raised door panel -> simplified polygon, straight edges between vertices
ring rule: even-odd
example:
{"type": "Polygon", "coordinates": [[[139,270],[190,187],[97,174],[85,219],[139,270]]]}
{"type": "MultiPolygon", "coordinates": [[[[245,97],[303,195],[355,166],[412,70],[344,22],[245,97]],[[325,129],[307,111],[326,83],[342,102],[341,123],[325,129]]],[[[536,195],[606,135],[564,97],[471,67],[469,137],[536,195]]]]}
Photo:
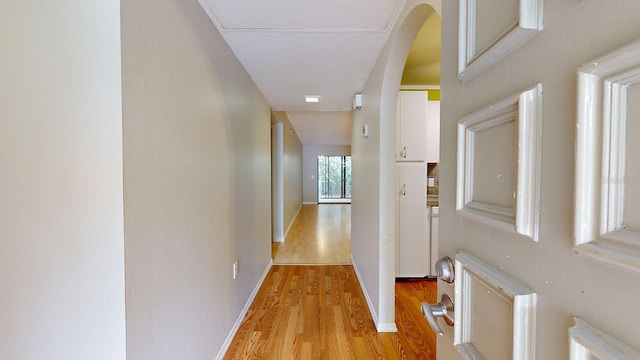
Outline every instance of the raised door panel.
{"type": "Polygon", "coordinates": [[[576,177],[576,206],[574,227],[576,251],[585,256],[601,262],[640,274],[640,208],[637,201],[640,197],[640,163],[638,159],[640,144],[637,140],[640,130],[640,39],[630,44],[591,61],[579,69],[576,171],[580,176],[576,177]]]}
{"type": "MultiPolygon", "coordinates": [[[[439,282],[439,293],[455,297],[455,313],[461,320],[449,328],[439,319],[444,334],[438,338],[437,359],[637,359],[640,348],[640,313],[636,309],[640,299],[640,195],[639,175],[640,91],[640,1],[622,0],[615,6],[604,2],[544,1],[544,18],[563,20],[549,22],[538,36],[516,48],[470,81],[462,82],[456,76],[457,47],[451,45],[471,36],[458,29],[458,17],[475,5],[485,25],[504,9],[504,1],[442,1],[442,61],[441,136],[439,204],[440,208],[439,257],[449,256],[469,265],[456,273],[456,285],[439,282]],[[519,283],[525,291],[509,291],[504,283],[519,283]],[[461,256],[464,252],[486,265],[481,267],[461,256]]],[[[514,0],[521,13],[542,13],[524,5],[543,2],[514,0]]],[[[496,35],[479,25],[475,39],[491,39],[496,35]]],[[[492,45],[473,62],[492,58],[492,45]]],[[[471,75],[472,62],[465,69],[464,76],[471,75]]]]}

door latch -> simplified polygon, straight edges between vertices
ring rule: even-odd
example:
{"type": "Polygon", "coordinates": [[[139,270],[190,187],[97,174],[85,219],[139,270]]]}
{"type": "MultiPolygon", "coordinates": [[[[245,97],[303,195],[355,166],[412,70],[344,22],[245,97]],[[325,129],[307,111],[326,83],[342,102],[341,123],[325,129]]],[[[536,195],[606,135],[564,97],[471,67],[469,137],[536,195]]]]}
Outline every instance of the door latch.
{"type": "Polygon", "coordinates": [[[426,318],[430,326],[435,333],[442,336],[444,334],[437,322],[437,317],[442,317],[447,325],[452,326],[454,325],[454,305],[449,295],[443,293],[441,300],[438,304],[430,304],[425,302],[421,303],[421,308],[423,316],[426,318]]]}
{"type": "Polygon", "coordinates": [[[455,278],[455,268],[451,258],[447,257],[443,257],[437,261],[435,266],[437,277],[441,280],[445,282],[450,284],[454,282],[455,278]]]}

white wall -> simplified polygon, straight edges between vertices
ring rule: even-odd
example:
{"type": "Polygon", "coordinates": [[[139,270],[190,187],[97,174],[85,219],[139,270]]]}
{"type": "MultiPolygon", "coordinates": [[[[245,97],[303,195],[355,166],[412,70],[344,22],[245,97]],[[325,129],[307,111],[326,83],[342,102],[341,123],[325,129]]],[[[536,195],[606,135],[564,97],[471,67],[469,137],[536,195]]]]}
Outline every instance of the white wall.
{"type": "Polygon", "coordinates": [[[216,356],[270,260],[270,110],[268,104],[196,1],[158,0],[151,6],[144,0],[131,0],[122,3],[125,219],[127,322],[127,354],[130,359],[212,359],[216,356]],[[232,280],[232,262],[239,258],[239,278],[232,280]]]}
{"type": "Polygon", "coordinates": [[[276,121],[283,123],[283,155],[284,189],[284,229],[289,228],[302,204],[303,198],[303,146],[286,113],[287,112],[275,112],[276,121]]]}
{"type": "Polygon", "coordinates": [[[0,184],[0,359],[40,359],[81,360],[88,359],[125,359],[124,257],[120,57],[120,22],[119,1],[91,1],[53,0],[35,3],[15,0],[0,1],[0,85],[0,162],[2,174],[0,184]]]}
{"type": "Polygon", "coordinates": [[[378,330],[391,331],[395,330],[394,313],[395,235],[395,127],[396,105],[402,70],[411,45],[419,29],[429,15],[433,12],[433,8],[428,6],[415,6],[429,1],[407,1],[396,26],[393,30],[374,67],[363,90],[363,109],[353,112],[352,136],[352,254],[357,268],[364,282],[364,291],[370,297],[378,330]],[[366,122],[369,126],[369,138],[364,138],[361,134],[361,129],[366,122]]]}
{"type": "Polygon", "coordinates": [[[317,203],[318,199],[318,191],[317,186],[318,182],[317,175],[317,157],[323,155],[336,155],[351,156],[351,146],[320,145],[303,145],[303,171],[302,175],[303,183],[303,203],[317,203]]]}

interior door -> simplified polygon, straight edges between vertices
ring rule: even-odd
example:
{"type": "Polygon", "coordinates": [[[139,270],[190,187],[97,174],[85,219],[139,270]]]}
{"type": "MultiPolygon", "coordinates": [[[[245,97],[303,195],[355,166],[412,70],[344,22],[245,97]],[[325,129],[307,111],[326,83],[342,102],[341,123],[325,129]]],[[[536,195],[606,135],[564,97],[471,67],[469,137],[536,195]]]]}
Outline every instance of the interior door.
{"type": "Polygon", "coordinates": [[[457,276],[452,284],[439,280],[439,295],[448,294],[454,301],[455,325],[449,328],[442,319],[437,320],[444,333],[438,340],[438,359],[639,359],[640,342],[640,196],[640,42],[640,3],[636,0],[614,1],[468,0],[443,2],[440,207],[439,256],[453,259],[457,276]]]}

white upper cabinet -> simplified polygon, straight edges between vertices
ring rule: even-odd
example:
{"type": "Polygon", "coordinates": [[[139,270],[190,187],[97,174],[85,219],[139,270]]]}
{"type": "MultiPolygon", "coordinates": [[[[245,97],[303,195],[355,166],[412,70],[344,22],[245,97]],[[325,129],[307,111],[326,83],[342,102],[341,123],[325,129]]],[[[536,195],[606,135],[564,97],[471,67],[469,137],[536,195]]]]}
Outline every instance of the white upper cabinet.
{"type": "Polygon", "coordinates": [[[428,91],[399,91],[397,111],[397,123],[396,156],[396,161],[424,161],[434,163],[439,162],[439,141],[440,101],[428,101],[428,91]]]}
{"type": "Polygon", "coordinates": [[[427,101],[426,106],[426,134],[425,138],[426,144],[426,148],[425,161],[429,163],[439,163],[439,154],[440,120],[440,101],[427,101]]]}
{"type": "Polygon", "coordinates": [[[426,153],[426,142],[425,138],[426,128],[426,115],[427,91],[400,91],[398,100],[397,123],[396,160],[401,161],[424,161],[426,153]]]}

